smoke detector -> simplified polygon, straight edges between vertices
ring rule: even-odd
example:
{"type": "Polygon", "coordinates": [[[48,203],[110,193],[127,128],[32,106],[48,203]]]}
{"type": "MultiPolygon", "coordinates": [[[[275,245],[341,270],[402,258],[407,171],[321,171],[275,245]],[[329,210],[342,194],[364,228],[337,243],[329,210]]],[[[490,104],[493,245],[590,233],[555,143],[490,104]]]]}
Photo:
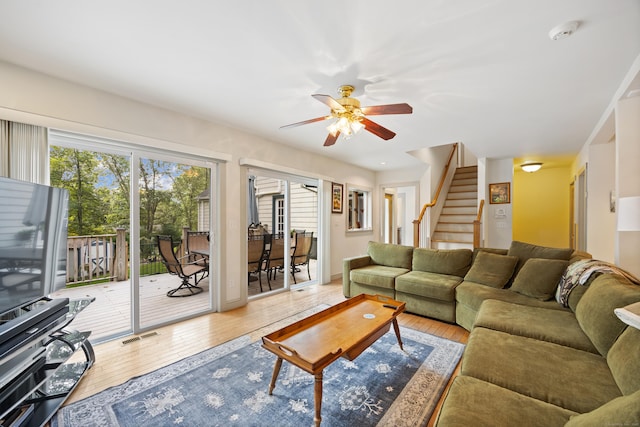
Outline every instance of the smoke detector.
{"type": "Polygon", "coordinates": [[[568,37],[574,33],[577,29],[579,25],[579,21],[571,21],[559,25],[555,27],[549,32],[549,36],[551,40],[559,40],[564,39],[568,37]]]}

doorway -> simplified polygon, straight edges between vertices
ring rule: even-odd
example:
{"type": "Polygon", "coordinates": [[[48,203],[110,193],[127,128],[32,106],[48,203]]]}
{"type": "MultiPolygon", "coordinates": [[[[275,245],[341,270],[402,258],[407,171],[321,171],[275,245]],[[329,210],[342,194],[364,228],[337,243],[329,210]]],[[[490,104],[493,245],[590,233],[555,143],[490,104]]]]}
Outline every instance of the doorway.
{"type": "Polygon", "coordinates": [[[319,231],[319,211],[318,180],[262,170],[249,170],[247,180],[249,187],[247,244],[248,266],[247,280],[249,298],[261,297],[271,293],[289,290],[317,282],[318,266],[317,246],[319,231]],[[264,247],[261,259],[257,260],[255,251],[251,248],[261,243],[264,247]]]}
{"type": "Polygon", "coordinates": [[[413,220],[417,219],[418,211],[418,203],[417,199],[418,189],[418,183],[393,186],[382,186],[384,197],[383,222],[384,226],[383,239],[384,243],[394,243],[409,246],[413,244],[413,220]]]}

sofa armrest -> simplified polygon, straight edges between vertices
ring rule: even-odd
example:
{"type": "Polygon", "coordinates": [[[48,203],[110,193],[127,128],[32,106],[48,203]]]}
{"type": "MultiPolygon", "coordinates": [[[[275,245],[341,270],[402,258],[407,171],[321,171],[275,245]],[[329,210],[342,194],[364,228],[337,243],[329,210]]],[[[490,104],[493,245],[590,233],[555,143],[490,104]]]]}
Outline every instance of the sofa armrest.
{"type": "Polygon", "coordinates": [[[343,292],[344,296],[348,298],[352,296],[350,290],[350,271],[354,269],[360,268],[372,264],[371,257],[367,255],[355,256],[357,257],[345,258],[343,261],[343,273],[342,277],[343,285],[343,292]]]}

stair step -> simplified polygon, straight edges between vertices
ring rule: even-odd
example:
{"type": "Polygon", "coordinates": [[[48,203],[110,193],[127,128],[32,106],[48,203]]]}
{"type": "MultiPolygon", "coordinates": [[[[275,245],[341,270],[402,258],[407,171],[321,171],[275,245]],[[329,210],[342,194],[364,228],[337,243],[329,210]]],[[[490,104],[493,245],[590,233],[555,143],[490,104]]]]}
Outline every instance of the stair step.
{"type": "Polygon", "coordinates": [[[471,183],[477,183],[477,176],[469,174],[457,174],[459,175],[455,175],[451,182],[455,183],[460,181],[464,181],[468,180],[473,182],[471,183]]]}
{"type": "Polygon", "coordinates": [[[446,242],[467,243],[473,243],[473,233],[463,233],[465,234],[459,233],[455,234],[451,233],[435,233],[432,237],[432,241],[446,242]]]}
{"type": "Polygon", "coordinates": [[[452,199],[447,198],[444,203],[444,207],[471,207],[476,208],[477,206],[477,201],[475,198],[469,199],[466,198],[452,199]]]}
{"type": "Polygon", "coordinates": [[[453,200],[462,199],[473,200],[476,204],[477,202],[477,191],[462,191],[458,192],[449,192],[447,196],[447,200],[453,200]]]}
{"type": "Polygon", "coordinates": [[[469,166],[458,167],[456,170],[457,171],[475,171],[473,172],[477,173],[477,165],[473,165],[469,166]]]}
{"type": "Polygon", "coordinates": [[[442,213],[439,220],[443,223],[472,223],[476,220],[477,213],[470,214],[464,215],[466,214],[450,214],[442,213]]]}
{"type": "Polygon", "coordinates": [[[442,222],[438,223],[434,232],[458,232],[473,233],[473,223],[445,223],[442,222]]]}
{"type": "Polygon", "coordinates": [[[463,243],[441,242],[433,242],[432,240],[431,247],[434,249],[448,249],[446,250],[455,249],[468,249],[473,250],[473,244],[471,243],[463,243]]]}
{"type": "Polygon", "coordinates": [[[470,215],[472,216],[477,214],[475,206],[454,206],[450,207],[444,206],[441,215],[470,215]]]}
{"type": "Polygon", "coordinates": [[[478,191],[477,166],[469,166],[456,169],[454,177],[445,200],[443,208],[431,239],[431,247],[438,249],[453,249],[464,248],[473,249],[474,227],[478,206],[478,191]]]}
{"type": "Polygon", "coordinates": [[[466,178],[458,179],[457,177],[452,180],[451,186],[469,185],[473,185],[477,187],[477,178],[466,178]]]}
{"type": "Polygon", "coordinates": [[[452,185],[449,191],[452,192],[464,192],[477,191],[477,185],[452,185]]]}
{"type": "Polygon", "coordinates": [[[477,170],[467,170],[457,169],[454,175],[455,176],[461,176],[476,177],[477,175],[477,170]]]}

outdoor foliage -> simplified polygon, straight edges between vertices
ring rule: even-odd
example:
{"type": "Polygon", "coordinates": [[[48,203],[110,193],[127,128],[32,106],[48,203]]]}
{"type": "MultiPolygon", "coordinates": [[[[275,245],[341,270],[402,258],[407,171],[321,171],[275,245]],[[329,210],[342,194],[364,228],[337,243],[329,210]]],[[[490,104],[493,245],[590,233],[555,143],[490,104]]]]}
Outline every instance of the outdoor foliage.
{"type": "MultiPolygon", "coordinates": [[[[51,185],[67,189],[70,193],[69,216],[69,235],[77,236],[114,233],[117,227],[130,228],[130,180],[130,157],[61,147],[51,147],[50,158],[51,185]]],[[[179,241],[183,227],[197,230],[198,197],[207,187],[209,177],[208,169],[158,160],[140,159],[140,178],[138,186],[140,198],[140,230],[141,244],[154,244],[154,235],[161,234],[171,235],[179,241]]]]}

